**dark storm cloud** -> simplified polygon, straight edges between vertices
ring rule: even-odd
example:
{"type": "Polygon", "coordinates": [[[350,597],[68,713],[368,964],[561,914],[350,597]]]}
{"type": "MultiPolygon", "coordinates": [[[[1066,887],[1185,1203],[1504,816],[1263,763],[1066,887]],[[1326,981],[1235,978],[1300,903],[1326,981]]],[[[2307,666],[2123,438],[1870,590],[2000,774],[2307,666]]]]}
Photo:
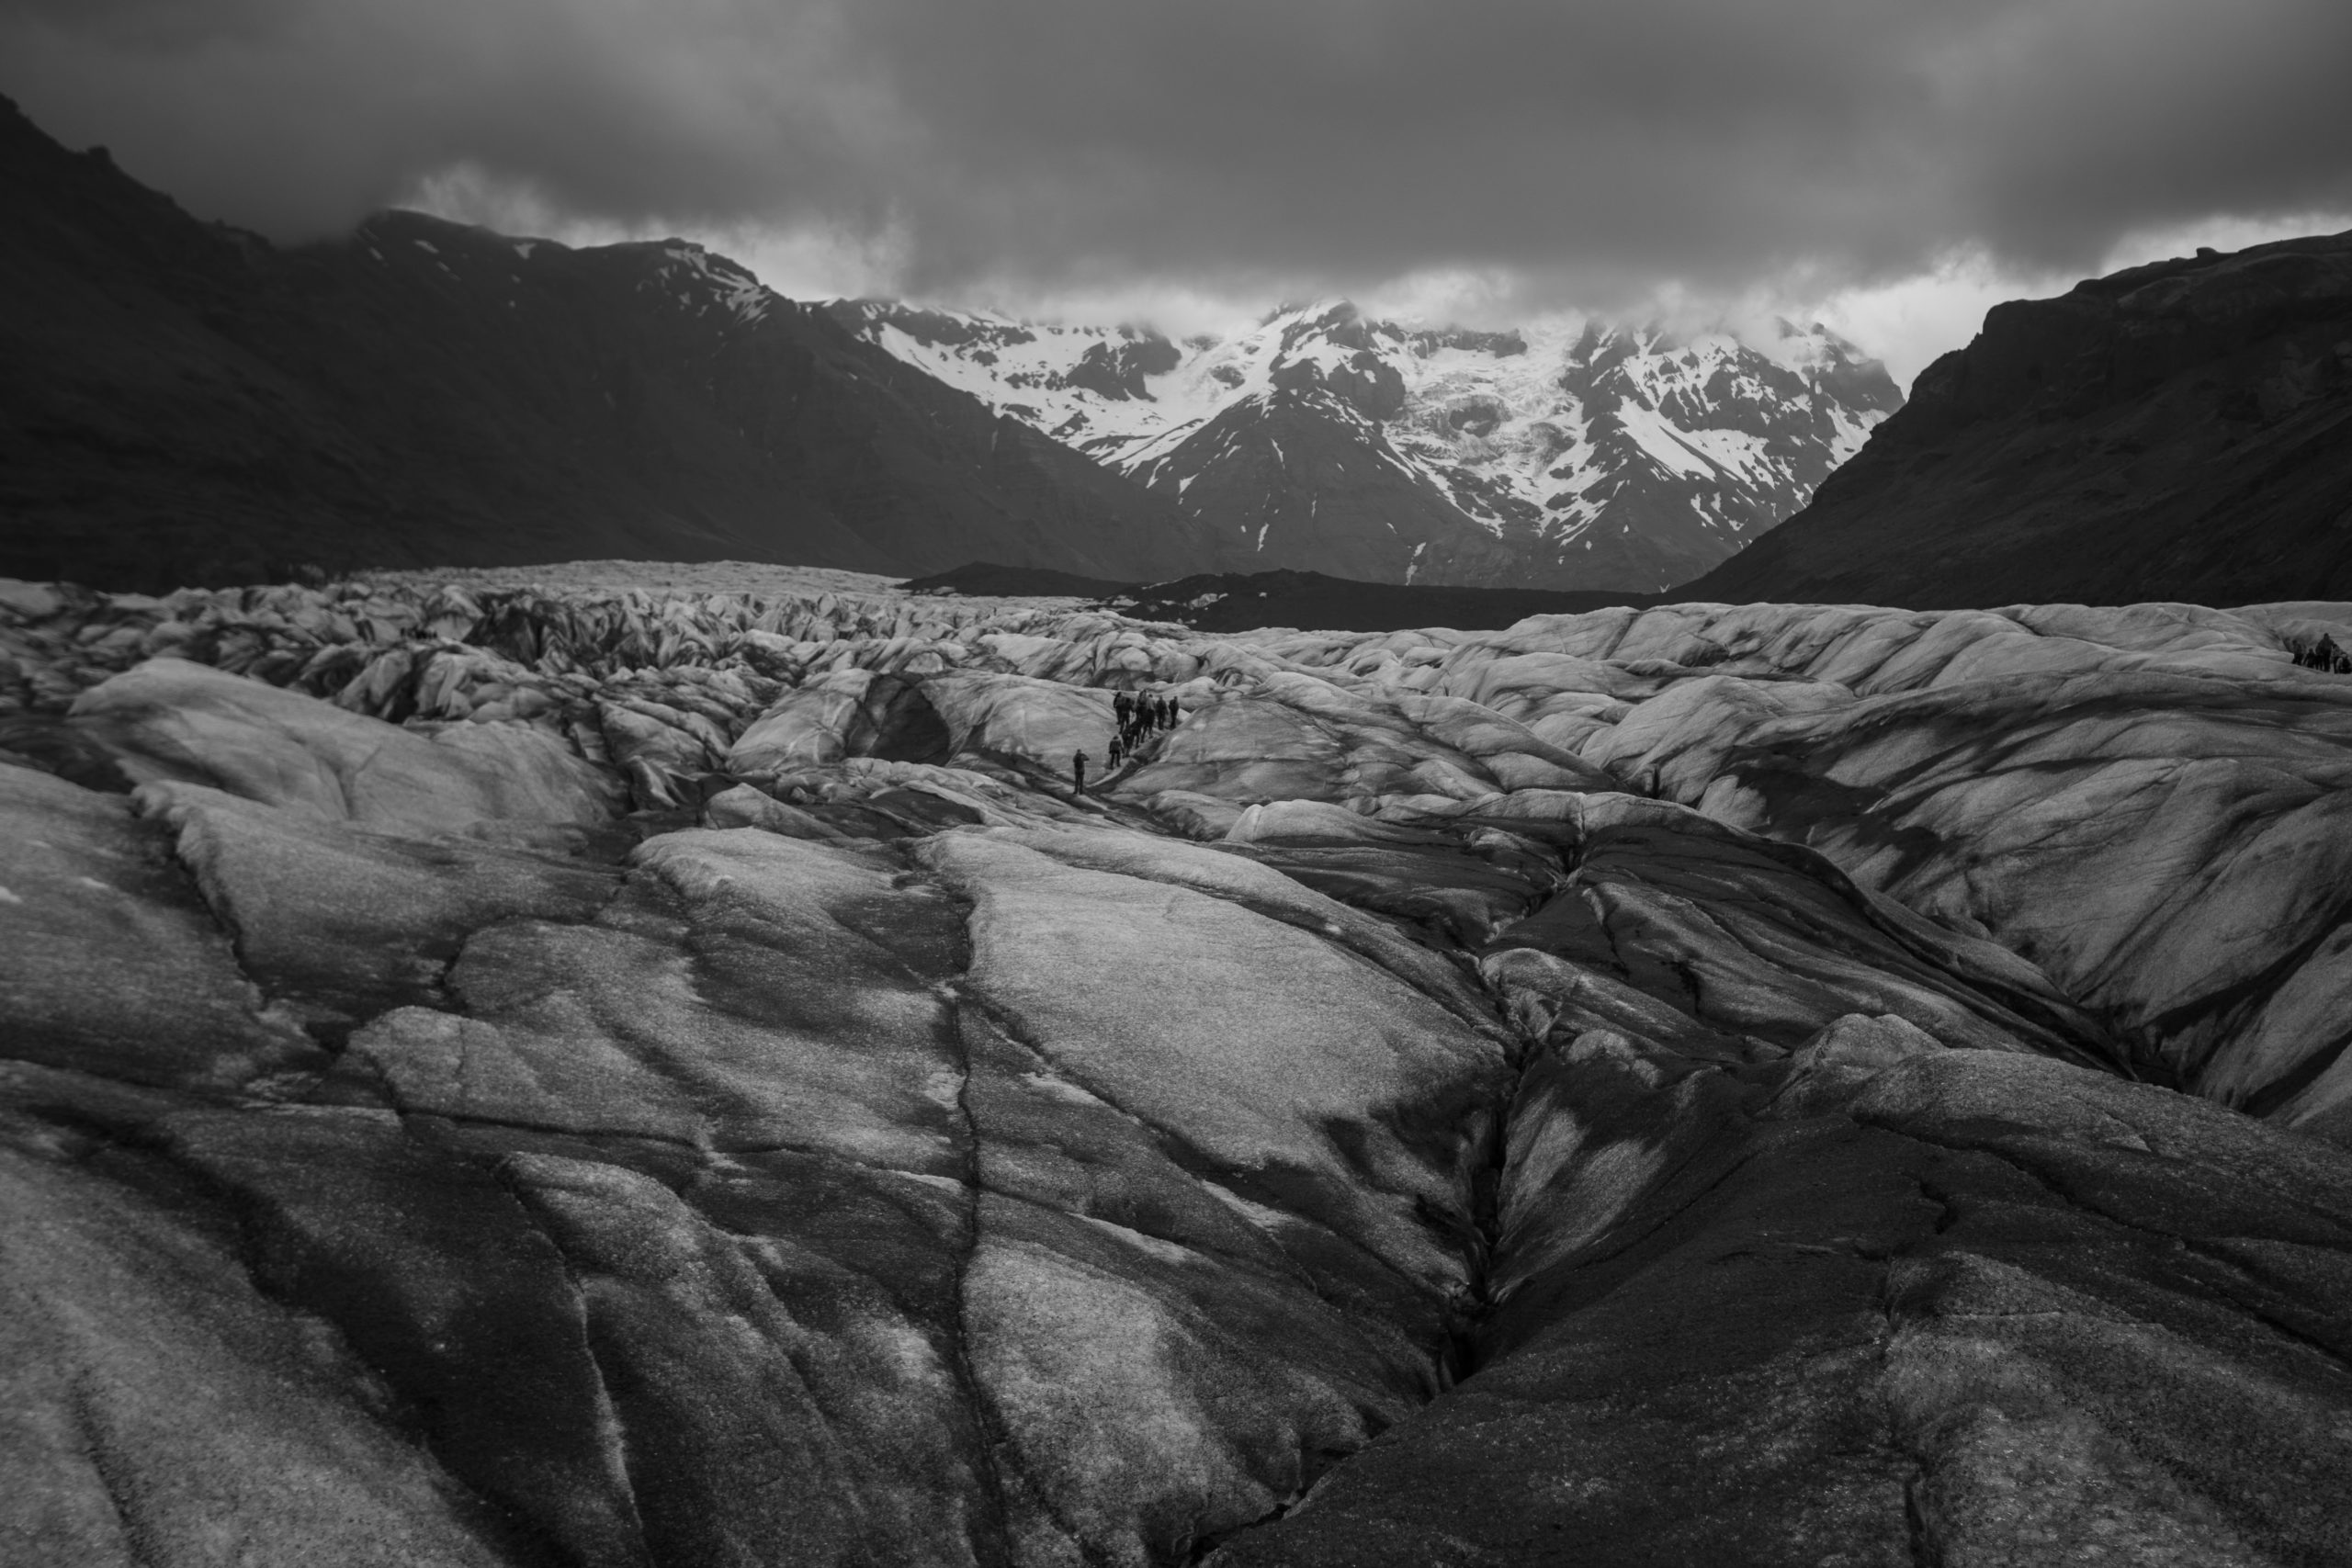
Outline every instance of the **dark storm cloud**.
{"type": "Polygon", "coordinates": [[[469,165],[541,187],[561,206],[607,217],[655,212],[690,217],[818,209],[877,222],[888,196],[874,175],[904,161],[899,134],[864,83],[837,66],[839,30],[820,7],[730,0],[0,0],[0,85],[61,138],[107,142],[125,165],[198,209],[289,236],[336,230],[450,166],[469,165]]]}
{"type": "Polygon", "coordinates": [[[2038,266],[2090,265],[2120,231],[2221,213],[2255,214],[2352,203],[2352,6],[2338,0],[1653,0],[1611,5],[1377,0],[0,0],[1,85],[66,137],[110,141],[125,163],[198,207],[286,232],[334,226],[455,164],[533,186],[562,209],[604,218],[899,225],[910,240],[912,285],[1259,277],[1351,287],[1434,265],[1511,268],[1592,289],[1674,279],[1728,288],[1798,265],[1835,278],[1895,274],[1955,243],[2038,266]]]}

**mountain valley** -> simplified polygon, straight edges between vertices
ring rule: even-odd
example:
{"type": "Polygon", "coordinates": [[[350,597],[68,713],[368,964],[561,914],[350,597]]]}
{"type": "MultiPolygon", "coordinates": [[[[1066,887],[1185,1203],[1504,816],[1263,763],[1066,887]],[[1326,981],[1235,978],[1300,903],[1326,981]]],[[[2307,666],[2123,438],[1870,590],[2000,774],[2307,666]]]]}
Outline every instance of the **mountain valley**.
{"type": "Polygon", "coordinates": [[[1202,573],[1289,569],[1374,582],[1652,592],[1698,575],[1792,512],[1901,398],[1881,369],[1822,330],[1777,326],[1760,344],[1559,317],[1506,333],[1412,331],[1334,302],[1282,310],[1229,343],[1082,326],[1037,328],[877,302],[794,303],[725,258],[676,240],[580,249],[390,211],[339,239],[288,248],[190,216],[119,172],[102,152],[70,153],[8,106],[0,110],[0,189],[18,217],[0,243],[0,571],[140,590],[379,567],[620,558],[753,560],[920,575],[978,560],[1137,584],[1202,573]]]}
{"type": "MultiPolygon", "coordinates": [[[[1679,602],[1692,592],[1982,595],[2014,581],[1984,521],[2041,472],[2261,501],[2214,525],[2199,580],[2251,593],[2324,564],[2333,454],[2339,244],[2206,258],[2005,311],[1899,411],[1882,373],[1823,334],[1678,340],[1593,323],[1419,336],[1335,304],[1281,313],[1230,344],[785,301],[723,258],[676,242],[575,250],[397,213],[296,250],[217,229],[17,127],[0,145],[36,222],[0,235],[0,1554],[91,1568],[1421,1568],[1430,1563],[2140,1563],[2330,1568],[2352,1529],[2352,603],[1931,607],[1679,602]],[[2172,420],[2180,454],[2114,454],[2081,434],[2172,420]]],[[[2178,583],[2179,552],[2112,547],[2131,493],[2046,521],[2057,583],[2178,583]]]]}

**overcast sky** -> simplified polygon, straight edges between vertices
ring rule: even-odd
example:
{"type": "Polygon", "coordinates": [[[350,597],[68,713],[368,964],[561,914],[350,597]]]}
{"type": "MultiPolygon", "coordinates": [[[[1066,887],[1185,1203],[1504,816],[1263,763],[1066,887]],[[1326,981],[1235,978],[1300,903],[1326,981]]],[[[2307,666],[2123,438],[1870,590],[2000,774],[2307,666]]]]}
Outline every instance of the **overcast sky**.
{"type": "Polygon", "coordinates": [[[684,231],[737,254],[788,294],[885,293],[1026,311],[1108,312],[1192,327],[1287,299],[1338,292],[1423,315],[1491,321],[1546,307],[1819,314],[1910,377],[1931,353],[1964,341],[1987,303],[2157,254],[2352,223],[2352,0],[0,0],[0,87],[68,144],[107,143],[124,166],[195,209],[290,239],[333,232],[374,208],[401,202],[565,238],[684,231]]]}

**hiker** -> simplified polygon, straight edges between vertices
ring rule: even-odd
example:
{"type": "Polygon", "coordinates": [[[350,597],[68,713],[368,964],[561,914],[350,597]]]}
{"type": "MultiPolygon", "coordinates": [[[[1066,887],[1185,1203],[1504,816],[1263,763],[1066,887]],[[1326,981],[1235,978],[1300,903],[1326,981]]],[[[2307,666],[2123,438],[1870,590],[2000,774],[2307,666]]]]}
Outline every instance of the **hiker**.
{"type": "Polygon", "coordinates": [[[1123,741],[1115,740],[1109,746],[1106,771],[1115,771],[1124,760],[1125,753],[1125,747],[1123,741]]]}
{"type": "Polygon", "coordinates": [[[1086,754],[1081,749],[1073,752],[1072,761],[1072,768],[1074,783],[1073,791],[1074,795],[1080,795],[1084,794],[1086,754]]]}
{"type": "Polygon", "coordinates": [[[1114,696],[1114,705],[1119,726],[1122,730],[1125,729],[1132,718],[1134,708],[1133,701],[1125,692],[1119,692],[1114,696]]]}

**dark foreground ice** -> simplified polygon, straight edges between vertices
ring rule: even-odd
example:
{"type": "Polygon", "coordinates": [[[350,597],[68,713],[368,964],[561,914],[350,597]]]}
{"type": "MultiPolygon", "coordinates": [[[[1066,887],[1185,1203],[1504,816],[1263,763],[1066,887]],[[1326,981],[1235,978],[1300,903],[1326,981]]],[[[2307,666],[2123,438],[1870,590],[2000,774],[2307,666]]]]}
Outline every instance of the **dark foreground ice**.
{"type": "Polygon", "coordinates": [[[1508,631],[1206,636],[1085,612],[838,592],[749,596],[356,587],[114,598],[0,584],[0,1560],[30,1564],[723,1564],[2343,1563],[2352,1550],[2352,679],[2295,667],[2290,649],[2352,624],[2352,606],[2022,608],[1996,613],[1697,605],[1533,619],[1508,631]],[[1173,694],[1183,718],[1104,779],[1116,690],[1173,694]]]}

